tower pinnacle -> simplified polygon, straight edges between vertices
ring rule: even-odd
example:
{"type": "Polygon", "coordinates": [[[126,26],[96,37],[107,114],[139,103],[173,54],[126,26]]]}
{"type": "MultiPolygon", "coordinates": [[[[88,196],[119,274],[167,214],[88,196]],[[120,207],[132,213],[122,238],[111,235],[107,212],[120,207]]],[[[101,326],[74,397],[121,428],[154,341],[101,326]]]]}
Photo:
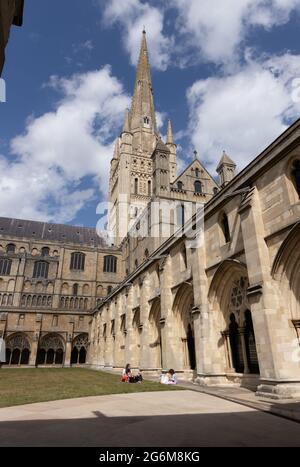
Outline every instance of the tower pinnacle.
{"type": "Polygon", "coordinates": [[[123,132],[129,133],[130,131],[130,114],[129,109],[126,109],[125,114],[123,130],[123,132]]]}
{"type": "Polygon", "coordinates": [[[169,144],[174,144],[174,140],[172,124],[170,118],[168,121],[167,135],[167,139],[166,143],[169,144]]]}

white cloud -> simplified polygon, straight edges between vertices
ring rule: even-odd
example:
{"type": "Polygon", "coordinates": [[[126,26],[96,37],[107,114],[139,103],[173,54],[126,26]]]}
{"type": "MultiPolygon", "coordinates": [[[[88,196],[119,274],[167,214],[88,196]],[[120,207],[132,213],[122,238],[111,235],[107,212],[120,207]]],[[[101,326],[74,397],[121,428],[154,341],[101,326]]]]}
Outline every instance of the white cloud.
{"type": "Polygon", "coordinates": [[[248,32],[252,26],[260,26],[266,29],[270,29],[274,26],[284,24],[288,21],[293,10],[300,8],[300,0],[183,0],[169,0],[169,4],[177,9],[178,13],[178,29],[181,34],[186,35],[186,46],[189,44],[197,49],[203,58],[218,64],[232,65],[239,57],[239,52],[243,50],[243,42],[246,38],[248,32]]]}
{"type": "Polygon", "coordinates": [[[11,161],[4,157],[0,157],[0,169],[3,176],[0,181],[0,205],[1,215],[44,220],[53,220],[57,222],[66,222],[72,220],[83,206],[94,198],[98,190],[106,194],[110,159],[113,149],[112,137],[116,136],[116,128],[122,124],[124,110],[129,104],[129,99],[118,80],[112,76],[110,68],[106,66],[100,70],[76,75],[68,79],[52,77],[49,85],[62,93],[62,98],[57,104],[55,110],[36,118],[28,119],[25,133],[11,140],[11,154],[15,156],[11,161]],[[87,188],[83,187],[85,177],[91,177],[92,181],[87,188]]]}
{"type": "Polygon", "coordinates": [[[161,9],[151,6],[148,2],[144,3],[139,0],[126,0],[126,1],[112,0],[104,3],[100,0],[100,4],[105,5],[104,14],[104,23],[112,25],[116,23],[121,24],[123,31],[123,38],[125,47],[130,56],[131,63],[135,65],[137,62],[141,39],[142,31],[145,26],[147,33],[147,38],[149,45],[152,66],[161,70],[165,70],[169,64],[171,51],[173,42],[172,38],[166,37],[163,32],[164,24],[164,17],[163,6],[161,9]]]}
{"type": "Polygon", "coordinates": [[[240,170],[281,133],[286,129],[290,120],[295,120],[300,114],[300,102],[292,99],[293,79],[300,76],[300,57],[287,54],[280,57],[272,57],[259,64],[248,58],[248,64],[236,74],[223,77],[215,77],[197,81],[188,91],[187,95],[190,109],[190,134],[194,146],[199,149],[201,158],[205,160],[213,175],[224,148],[237,163],[240,170]]]}

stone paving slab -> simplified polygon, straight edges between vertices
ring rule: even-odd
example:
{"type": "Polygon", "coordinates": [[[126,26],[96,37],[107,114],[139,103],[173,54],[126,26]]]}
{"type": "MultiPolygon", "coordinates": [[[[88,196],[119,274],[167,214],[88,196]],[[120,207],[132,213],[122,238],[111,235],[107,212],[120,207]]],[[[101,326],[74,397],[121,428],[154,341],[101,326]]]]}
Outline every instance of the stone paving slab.
{"type": "Polygon", "coordinates": [[[235,387],[230,387],[214,386],[204,387],[191,382],[181,381],[180,386],[188,389],[222,398],[225,400],[245,405],[249,407],[286,418],[300,423],[300,401],[287,399],[285,400],[273,400],[260,398],[256,397],[254,392],[245,388],[235,387]]]}
{"type": "Polygon", "coordinates": [[[56,401],[0,409],[0,446],[143,446],[160,447],[243,446],[300,446],[300,424],[287,420],[207,394],[186,390],[188,391],[158,392],[102,396],[56,401]]]}

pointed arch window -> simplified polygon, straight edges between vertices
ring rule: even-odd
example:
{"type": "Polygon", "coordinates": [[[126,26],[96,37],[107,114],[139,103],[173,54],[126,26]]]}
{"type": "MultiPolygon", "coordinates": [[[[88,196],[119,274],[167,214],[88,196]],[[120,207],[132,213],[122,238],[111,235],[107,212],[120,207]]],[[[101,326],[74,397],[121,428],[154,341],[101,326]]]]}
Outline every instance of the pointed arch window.
{"type": "Polygon", "coordinates": [[[300,160],[294,161],[292,173],[293,179],[299,198],[300,198],[300,160]]]}
{"type": "Polygon", "coordinates": [[[200,175],[199,169],[197,167],[195,170],[195,175],[198,179],[200,175]]]}
{"type": "Polygon", "coordinates": [[[148,184],[148,196],[151,196],[152,192],[151,187],[151,182],[149,179],[148,184]]]}
{"type": "Polygon", "coordinates": [[[224,237],[225,243],[229,243],[231,239],[230,231],[229,226],[228,218],[226,214],[224,212],[221,217],[221,222],[220,220],[221,227],[224,237]]]}
{"type": "Polygon", "coordinates": [[[178,190],[182,191],[183,189],[183,182],[182,181],[178,181],[177,184],[177,186],[178,190]]]}
{"type": "Polygon", "coordinates": [[[194,185],[194,189],[195,193],[200,194],[204,193],[203,192],[203,189],[201,181],[197,180],[198,181],[195,181],[194,185]]]}
{"type": "Polygon", "coordinates": [[[78,285],[76,282],[73,286],[73,295],[77,296],[78,294],[78,285]]]}
{"type": "Polygon", "coordinates": [[[177,224],[177,228],[182,227],[184,226],[185,220],[185,215],[184,204],[178,204],[176,210],[177,224]]]}

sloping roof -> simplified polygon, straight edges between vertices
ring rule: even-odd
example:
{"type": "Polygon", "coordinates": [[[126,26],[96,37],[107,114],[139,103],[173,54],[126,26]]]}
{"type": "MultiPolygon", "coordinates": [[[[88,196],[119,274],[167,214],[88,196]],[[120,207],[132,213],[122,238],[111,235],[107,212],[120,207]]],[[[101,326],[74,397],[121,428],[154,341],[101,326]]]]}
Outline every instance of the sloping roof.
{"type": "Polygon", "coordinates": [[[41,222],[37,221],[25,220],[10,218],[0,217],[0,236],[7,236],[24,238],[34,240],[40,240],[66,243],[79,244],[88,246],[103,247],[107,247],[105,240],[101,237],[99,237],[95,229],[91,228],[67,225],[41,222]]]}
{"type": "Polygon", "coordinates": [[[205,167],[199,160],[198,158],[190,162],[188,166],[180,173],[171,185],[173,186],[174,185],[189,171],[194,164],[198,165],[200,169],[202,169],[213,182],[215,183],[216,187],[219,187],[218,183],[216,181],[205,167]]]}

